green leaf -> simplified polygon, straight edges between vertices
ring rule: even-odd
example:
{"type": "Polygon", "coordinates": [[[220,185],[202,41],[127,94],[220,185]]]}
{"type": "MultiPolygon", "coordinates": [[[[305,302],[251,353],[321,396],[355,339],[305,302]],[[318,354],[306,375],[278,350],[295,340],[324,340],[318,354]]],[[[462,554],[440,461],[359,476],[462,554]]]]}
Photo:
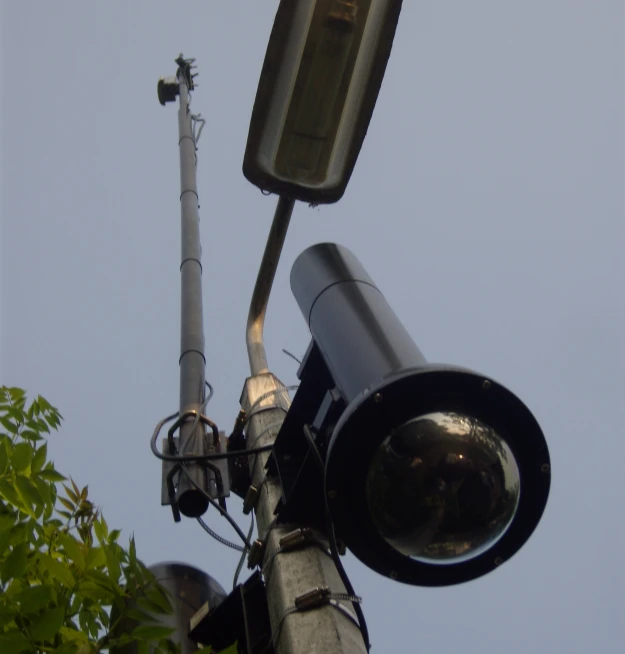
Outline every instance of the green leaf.
{"type": "Polygon", "coordinates": [[[173,607],[169,598],[169,596],[165,588],[156,582],[146,592],[146,596],[160,609],[156,612],[167,614],[171,614],[173,611],[173,607]]]}
{"type": "Polygon", "coordinates": [[[32,441],[34,442],[43,440],[43,437],[34,430],[32,429],[23,429],[20,433],[20,437],[25,440],[32,441]]]}
{"type": "Polygon", "coordinates": [[[121,571],[120,560],[117,551],[116,552],[118,546],[116,544],[112,544],[105,548],[105,554],[107,565],[107,567],[112,579],[113,579],[117,582],[121,575],[121,571]]]}
{"type": "Polygon", "coordinates": [[[4,497],[9,503],[21,510],[23,509],[23,503],[18,494],[16,490],[14,485],[5,479],[0,479],[0,497],[4,497]]]}
{"type": "Polygon", "coordinates": [[[66,480],[67,478],[58,472],[53,468],[45,469],[39,472],[39,476],[43,479],[47,481],[54,482],[60,482],[66,480]]]}
{"type": "Polygon", "coordinates": [[[95,602],[108,604],[112,601],[114,594],[112,591],[104,588],[98,583],[91,581],[83,581],[80,585],[80,593],[81,597],[86,598],[95,602]]]}
{"type": "Polygon", "coordinates": [[[4,387],[9,394],[12,400],[16,402],[22,398],[24,398],[26,394],[25,390],[17,387],[4,387]]]}
{"type": "Polygon", "coordinates": [[[8,432],[12,434],[16,434],[18,430],[18,426],[5,416],[0,416],[0,422],[8,432]]]}
{"type": "Polygon", "coordinates": [[[67,626],[62,626],[59,631],[60,635],[67,641],[71,643],[79,643],[77,642],[85,643],[89,638],[82,632],[77,629],[72,628],[67,626]]]}
{"type": "Polygon", "coordinates": [[[0,438],[0,475],[2,475],[6,472],[9,465],[9,461],[10,459],[9,454],[11,446],[12,447],[10,439],[3,435],[0,438]]]}
{"type": "Polygon", "coordinates": [[[154,614],[158,615],[169,612],[165,611],[165,613],[160,606],[160,605],[152,601],[148,596],[142,596],[137,599],[137,603],[140,608],[146,611],[152,615],[152,619],[154,619],[154,614]]]}
{"type": "Polygon", "coordinates": [[[64,506],[72,513],[74,512],[75,508],[75,507],[70,501],[65,498],[61,497],[57,498],[61,503],[64,506]]]}
{"type": "Polygon", "coordinates": [[[59,535],[59,540],[65,552],[72,562],[77,566],[80,571],[84,571],[85,567],[85,559],[82,548],[76,539],[71,534],[63,533],[59,535]]]}
{"type": "Polygon", "coordinates": [[[52,490],[48,482],[44,481],[37,476],[31,478],[32,484],[33,482],[46,507],[52,509],[54,501],[53,502],[52,490]]]}
{"type": "Polygon", "coordinates": [[[68,588],[72,588],[75,586],[76,582],[72,573],[69,569],[68,565],[60,561],[45,553],[40,553],[38,559],[42,570],[48,572],[52,578],[58,581],[68,588]]]}
{"type": "Polygon", "coordinates": [[[39,431],[40,432],[45,433],[49,433],[49,428],[46,422],[41,418],[37,418],[35,422],[39,431]]]}
{"type": "Polygon", "coordinates": [[[53,586],[48,584],[41,584],[28,587],[13,598],[20,604],[21,612],[28,613],[32,613],[37,612],[52,602],[56,600],[56,592],[53,586]]]}
{"type": "Polygon", "coordinates": [[[3,514],[0,514],[0,556],[2,556],[9,546],[11,537],[11,530],[15,524],[16,520],[16,515],[7,513],[3,514]]]}
{"type": "Polygon", "coordinates": [[[129,547],[129,562],[131,566],[135,566],[137,562],[136,549],[134,535],[130,538],[129,547]]]}
{"type": "Polygon", "coordinates": [[[19,578],[23,576],[25,572],[27,564],[28,545],[25,543],[21,543],[15,546],[4,562],[0,567],[0,577],[3,583],[13,578],[19,578]]]}
{"type": "Polygon", "coordinates": [[[45,503],[36,486],[29,478],[21,475],[16,475],[15,481],[15,485],[19,495],[22,500],[27,506],[42,509],[45,503]]]}
{"type": "Polygon", "coordinates": [[[35,641],[43,642],[52,640],[59,630],[63,623],[65,616],[65,607],[61,605],[47,610],[32,621],[30,627],[30,634],[35,641]]]}
{"type": "Polygon", "coordinates": [[[94,530],[98,540],[101,544],[105,544],[107,539],[108,533],[108,525],[102,516],[93,523],[94,530]]]}
{"type": "Polygon", "coordinates": [[[110,542],[116,542],[119,537],[121,533],[121,530],[117,529],[115,529],[110,532],[109,541],[110,542]]]}
{"type": "Polygon", "coordinates": [[[14,630],[0,635],[0,651],[4,654],[18,654],[30,649],[30,644],[24,635],[20,631],[14,630]]]}
{"type": "Polygon", "coordinates": [[[31,469],[32,473],[36,473],[40,471],[43,467],[47,459],[47,443],[44,442],[42,446],[36,450],[33,456],[31,464],[31,469]]]}
{"type": "Polygon", "coordinates": [[[102,547],[91,547],[87,553],[85,560],[87,569],[94,568],[100,568],[106,566],[106,556],[104,551],[102,547]]]}
{"type": "Polygon", "coordinates": [[[33,402],[33,404],[37,403],[40,409],[44,411],[52,410],[54,408],[50,404],[45,398],[40,395],[39,394],[33,402]]]}
{"type": "Polygon", "coordinates": [[[14,446],[11,456],[11,465],[16,472],[21,472],[27,469],[31,462],[33,454],[32,446],[28,443],[20,442],[14,446]]]}
{"type": "Polygon", "coordinates": [[[163,638],[166,638],[173,633],[176,629],[155,624],[148,624],[144,625],[140,625],[135,628],[131,634],[134,638],[146,640],[159,640],[163,638]]]}
{"type": "Polygon", "coordinates": [[[123,611],[124,617],[139,623],[151,622],[154,618],[150,613],[143,610],[135,606],[131,608],[123,611]]]}
{"type": "Polygon", "coordinates": [[[24,418],[24,413],[17,408],[18,407],[12,407],[8,407],[6,411],[7,415],[11,417],[16,423],[22,423],[24,418]]]}
{"type": "Polygon", "coordinates": [[[13,624],[16,616],[19,612],[17,606],[13,605],[4,604],[0,603],[0,633],[2,633],[13,624]]]}
{"type": "Polygon", "coordinates": [[[79,502],[79,498],[77,494],[65,484],[63,484],[63,488],[64,488],[68,497],[77,505],[79,502]]]}

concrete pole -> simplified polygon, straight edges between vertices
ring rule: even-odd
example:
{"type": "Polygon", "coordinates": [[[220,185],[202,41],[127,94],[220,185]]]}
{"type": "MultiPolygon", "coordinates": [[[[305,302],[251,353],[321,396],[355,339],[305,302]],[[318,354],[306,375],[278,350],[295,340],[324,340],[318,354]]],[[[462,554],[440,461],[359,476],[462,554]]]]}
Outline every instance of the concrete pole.
{"type": "MultiPolygon", "coordinates": [[[[250,458],[250,468],[253,487],[259,490],[255,511],[258,528],[258,538],[262,545],[262,567],[266,585],[271,625],[276,654],[366,654],[366,649],[351,602],[347,600],[332,600],[333,603],[295,611],[296,599],[318,588],[326,587],[334,594],[345,594],[346,590],[329,554],[326,534],[319,532],[315,533],[316,541],[321,543],[326,551],[313,543],[287,550],[283,538],[309,525],[302,523],[276,524],[274,512],[283,494],[278,478],[266,478],[265,467],[269,454],[265,453],[250,458]]],[[[268,372],[262,336],[262,326],[271,286],[277,266],[293,202],[280,198],[251,303],[247,335],[248,353],[253,376],[247,379],[240,404],[250,419],[246,430],[248,448],[252,448],[273,443],[290,405],[286,388],[274,375],[268,372]]],[[[323,492],[321,488],[313,488],[311,492],[323,492]]]]}

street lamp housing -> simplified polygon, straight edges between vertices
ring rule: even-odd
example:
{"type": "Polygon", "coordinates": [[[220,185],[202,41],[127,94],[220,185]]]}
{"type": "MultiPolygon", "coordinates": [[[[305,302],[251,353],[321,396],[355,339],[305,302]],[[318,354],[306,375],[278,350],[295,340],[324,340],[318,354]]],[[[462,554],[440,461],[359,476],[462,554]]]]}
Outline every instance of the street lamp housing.
{"type": "Polygon", "coordinates": [[[262,190],[317,204],[335,202],[341,198],[351,175],[369,124],[387,64],[402,4],[402,0],[281,0],[266,53],[251,119],[243,166],[245,177],[262,190]]]}

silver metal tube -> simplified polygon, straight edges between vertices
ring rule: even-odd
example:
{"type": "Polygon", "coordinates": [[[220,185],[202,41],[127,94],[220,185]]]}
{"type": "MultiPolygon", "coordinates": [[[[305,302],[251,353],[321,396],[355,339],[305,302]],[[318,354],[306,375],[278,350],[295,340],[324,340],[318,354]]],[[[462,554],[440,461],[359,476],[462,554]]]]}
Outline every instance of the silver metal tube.
{"type": "Polygon", "coordinates": [[[248,316],[246,335],[246,340],[251,372],[253,376],[269,372],[264,344],[263,335],[265,316],[270,293],[295,202],[295,200],[281,196],[278,201],[253,293],[248,316]]]}
{"type": "MultiPolygon", "coordinates": [[[[205,374],[204,339],[202,299],[202,274],[197,185],[196,180],[196,148],[189,105],[189,90],[182,65],[178,72],[180,105],[178,117],[179,123],[180,176],[181,188],[181,308],[180,389],[179,408],[181,416],[189,412],[200,412],[204,398],[205,374]]],[[[208,500],[193,484],[185,474],[181,473],[177,496],[180,511],[186,516],[195,517],[202,515],[208,507],[208,500]]],[[[191,416],[180,425],[180,451],[185,454],[206,454],[205,427],[200,423],[193,429],[194,416],[191,416]]],[[[193,482],[210,493],[215,488],[209,488],[209,484],[214,485],[214,479],[208,479],[206,468],[197,464],[186,464],[186,469],[193,482]]]]}

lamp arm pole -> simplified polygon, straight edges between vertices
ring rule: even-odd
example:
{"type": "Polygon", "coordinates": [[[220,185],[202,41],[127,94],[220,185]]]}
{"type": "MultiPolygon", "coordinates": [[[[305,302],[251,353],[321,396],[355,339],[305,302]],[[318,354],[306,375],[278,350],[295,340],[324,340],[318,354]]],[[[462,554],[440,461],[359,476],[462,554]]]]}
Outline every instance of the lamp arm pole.
{"type": "Polygon", "coordinates": [[[263,338],[264,324],[269,297],[293,210],[295,200],[280,196],[277,205],[253,293],[248,316],[246,334],[246,341],[249,360],[252,375],[257,375],[269,372],[263,338]]]}

